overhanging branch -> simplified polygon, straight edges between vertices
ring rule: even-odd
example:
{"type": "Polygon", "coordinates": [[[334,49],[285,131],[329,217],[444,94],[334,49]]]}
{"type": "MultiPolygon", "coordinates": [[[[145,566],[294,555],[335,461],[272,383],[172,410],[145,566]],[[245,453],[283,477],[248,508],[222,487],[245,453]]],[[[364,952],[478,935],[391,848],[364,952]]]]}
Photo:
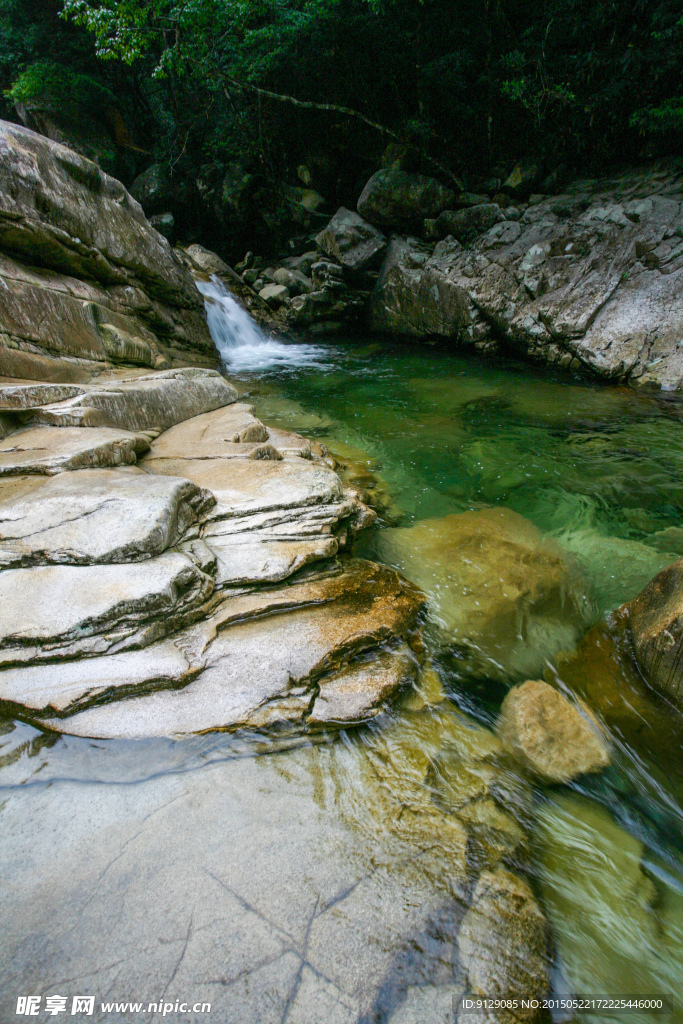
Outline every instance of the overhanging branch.
{"type": "MultiPolygon", "coordinates": [[[[300,100],[291,95],[278,93],[247,83],[240,82],[224,75],[224,80],[237,88],[253,92],[259,95],[278,102],[284,102],[299,108],[337,113],[357,119],[383,134],[389,136],[408,148],[420,153],[427,162],[437,169],[454,184],[458,191],[462,191],[464,185],[453,173],[423,150],[409,143],[405,143],[398,134],[384,125],[370,119],[358,111],[341,105],[300,100]]],[[[223,90],[228,99],[227,90],[224,85],[223,90]]]]}

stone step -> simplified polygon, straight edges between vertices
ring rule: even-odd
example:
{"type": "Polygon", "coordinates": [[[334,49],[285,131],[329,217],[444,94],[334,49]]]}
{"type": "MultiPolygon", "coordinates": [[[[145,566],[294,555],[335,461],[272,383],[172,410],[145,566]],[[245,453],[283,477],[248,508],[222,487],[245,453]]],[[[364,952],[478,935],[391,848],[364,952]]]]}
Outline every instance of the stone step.
{"type": "Polygon", "coordinates": [[[69,427],[59,428],[44,426],[22,428],[0,439],[0,476],[19,474],[37,474],[52,475],[65,471],[93,468],[104,468],[134,464],[138,456],[149,449],[150,439],[143,434],[121,429],[69,427]]]}
{"type": "Polygon", "coordinates": [[[90,388],[83,393],[60,403],[44,405],[33,413],[32,422],[60,426],[120,427],[132,430],[153,430],[161,432],[181,422],[235,402],[237,395],[236,389],[216,371],[190,368],[171,370],[90,388]]]}
{"type": "Polygon", "coordinates": [[[178,542],[187,529],[196,522],[197,516],[214,504],[213,497],[187,480],[164,476],[151,476],[134,467],[116,470],[98,469],[62,474],[47,479],[27,494],[4,497],[4,491],[0,487],[0,567],[52,564],[87,564],[139,561],[161,553],[178,542]]]}

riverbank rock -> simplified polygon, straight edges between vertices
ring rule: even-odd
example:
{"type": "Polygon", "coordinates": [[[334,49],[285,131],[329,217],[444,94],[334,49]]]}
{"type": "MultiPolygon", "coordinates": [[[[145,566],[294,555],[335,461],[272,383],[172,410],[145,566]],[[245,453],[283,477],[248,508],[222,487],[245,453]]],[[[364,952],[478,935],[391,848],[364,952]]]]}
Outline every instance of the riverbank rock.
{"type": "Polygon", "coordinates": [[[158,369],[175,365],[214,366],[217,357],[191,276],[174,255],[167,241],[148,223],[141,208],[121,184],[83,156],[25,128],[4,122],[0,126],[0,303],[0,375],[67,382],[87,381],[98,365],[123,362],[158,369]]]}
{"type": "Polygon", "coordinates": [[[67,665],[10,669],[0,674],[0,691],[5,701],[24,691],[31,694],[33,711],[45,726],[77,735],[130,738],[183,734],[242,727],[288,727],[291,731],[304,731],[312,714],[314,726],[354,724],[374,716],[389,695],[414,677],[407,663],[398,671],[376,671],[371,663],[358,667],[354,698],[350,699],[349,675],[354,657],[409,633],[421,604],[419,596],[392,571],[369,563],[352,561],[324,579],[289,586],[286,590],[241,599],[228,596],[211,616],[175,637],[132,654],[90,659],[80,666],[77,687],[67,665]],[[159,669],[169,660],[173,665],[185,662],[182,689],[172,677],[165,682],[159,669]],[[345,665],[346,688],[338,674],[345,665]],[[110,696],[110,703],[100,703],[104,691],[110,696]]]}
{"type": "Polygon", "coordinates": [[[624,606],[624,611],[628,616],[634,652],[640,668],[650,685],[671,699],[679,708],[683,710],[683,668],[681,664],[681,656],[683,648],[683,560],[678,560],[658,574],[648,585],[638,597],[624,606]]]}
{"type": "Polygon", "coordinates": [[[127,472],[105,469],[82,470],[79,474],[63,473],[40,482],[39,487],[22,496],[10,498],[0,485],[0,565],[4,567],[56,564],[90,565],[144,560],[161,553],[176,543],[201,514],[215,503],[214,497],[185,479],[162,476],[153,477],[132,466],[127,472]]]}
{"type": "Polygon", "coordinates": [[[469,304],[461,289],[454,284],[438,268],[426,267],[432,250],[418,239],[393,237],[388,246],[376,286],[370,299],[369,314],[370,325],[375,330],[423,338],[433,336],[450,337],[458,326],[464,330],[470,325],[469,304]]]}
{"type": "Polygon", "coordinates": [[[243,728],[291,732],[330,730],[364,721],[378,714],[392,695],[415,679],[419,661],[408,647],[424,598],[392,570],[364,561],[337,557],[353,534],[375,518],[314,451],[310,442],[285,430],[269,431],[248,406],[235,401],[236,390],[215,372],[191,368],[85,384],[59,403],[54,387],[10,386],[5,402],[10,429],[0,445],[0,704],[49,728],[80,735],[136,737],[243,728]],[[20,426],[22,416],[40,420],[38,425],[20,426]],[[98,425],[127,422],[137,430],[98,425]],[[74,421],[92,426],[57,426],[74,421]]]}
{"type": "Polygon", "coordinates": [[[61,402],[42,405],[33,412],[31,422],[56,426],[121,427],[137,431],[163,431],[177,423],[224,406],[236,400],[238,391],[216,371],[188,368],[166,371],[153,375],[139,376],[133,380],[90,386],[81,394],[61,402]]]}
{"type": "Polygon", "coordinates": [[[424,234],[431,239],[455,233],[470,244],[446,267],[438,255],[438,244],[414,272],[418,280],[411,289],[422,296],[406,318],[399,294],[383,286],[390,263],[381,272],[369,319],[377,329],[425,337],[421,324],[433,318],[442,319],[443,292],[448,288],[460,292],[460,301],[452,303],[452,314],[436,333],[462,343],[479,342],[481,348],[503,342],[531,359],[573,369],[584,368],[599,376],[666,390],[683,388],[683,358],[678,346],[683,318],[683,239],[683,183],[678,172],[647,168],[617,177],[576,181],[560,196],[546,196],[495,223],[503,215],[495,204],[425,217],[424,234]],[[379,304],[387,309],[383,318],[377,319],[374,311],[379,304]],[[420,291],[420,280],[431,283],[420,291]]]}
{"type": "Polygon", "coordinates": [[[588,609],[580,581],[557,546],[544,540],[534,524],[506,508],[491,508],[417,522],[413,527],[383,530],[377,541],[382,558],[414,580],[428,594],[430,615],[441,628],[447,641],[461,652],[463,669],[512,683],[543,671],[545,659],[576,642],[585,622],[588,609]]]}
{"type": "Polygon", "coordinates": [[[503,741],[510,746],[525,768],[544,781],[552,783],[564,783],[584,774],[599,771],[610,764],[609,754],[598,723],[585,705],[574,706],[568,699],[543,681],[528,681],[509,691],[501,707],[497,730],[503,741]]]}

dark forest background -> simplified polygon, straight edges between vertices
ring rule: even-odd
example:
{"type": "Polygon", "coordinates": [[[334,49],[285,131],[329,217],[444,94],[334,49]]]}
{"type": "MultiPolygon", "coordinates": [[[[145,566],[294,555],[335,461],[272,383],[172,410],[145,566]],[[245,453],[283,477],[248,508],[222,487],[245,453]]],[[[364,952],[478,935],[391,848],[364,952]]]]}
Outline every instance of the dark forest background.
{"type": "Polygon", "coordinates": [[[200,240],[234,256],[253,240],[265,247],[290,231],[302,202],[313,220],[325,218],[341,204],[353,207],[365,181],[381,165],[395,164],[490,193],[519,160],[541,167],[546,191],[578,173],[601,173],[620,166],[679,156],[683,139],[683,6],[675,0],[199,0],[0,0],[0,115],[73,145],[130,186],[141,174],[147,213],[173,211],[177,236],[185,241],[200,240]]]}

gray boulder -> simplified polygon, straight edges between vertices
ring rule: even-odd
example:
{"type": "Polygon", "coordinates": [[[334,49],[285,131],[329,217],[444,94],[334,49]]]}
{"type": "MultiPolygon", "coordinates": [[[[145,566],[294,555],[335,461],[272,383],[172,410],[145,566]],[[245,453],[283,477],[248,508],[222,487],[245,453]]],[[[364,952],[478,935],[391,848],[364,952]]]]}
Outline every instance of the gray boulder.
{"type": "Polygon", "coordinates": [[[273,283],[265,286],[259,293],[260,298],[274,308],[276,308],[283,304],[290,295],[288,288],[282,284],[273,283]]]}
{"type": "Polygon", "coordinates": [[[314,287],[311,280],[298,270],[293,270],[283,267],[279,267],[274,273],[274,282],[287,288],[290,295],[293,296],[313,291],[314,287]]]}
{"type": "Polygon", "coordinates": [[[430,259],[429,248],[417,240],[395,237],[389,245],[376,286],[370,299],[369,320],[373,330],[422,338],[430,336],[453,337],[470,324],[469,305],[466,292],[453,283],[430,259]]]}
{"type": "Polygon", "coordinates": [[[427,218],[435,218],[452,204],[454,193],[433,178],[391,167],[378,171],[368,181],[357,203],[358,214],[375,225],[396,225],[419,222],[427,218]]]}
{"type": "Polygon", "coordinates": [[[371,265],[386,247],[386,240],[383,234],[356,213],[342,207],[337,212],[323,231],[317,236],[316,241],[322,251],[352,271],[361,271],[371,265]]]}
{"type": "Polygon", "coordinates": [[[0,375],[65,382],[85,381],[96,365],[114,360],[161,369],[179,354],[186,364],[216,365],[216,352],[207,329],[201,299],[189,272],[178,262],[166,239],[149,224],[141,208],[121,184],[103,172],[95,163],[57,143],[17,125],[0,122],[0,375]]]}

